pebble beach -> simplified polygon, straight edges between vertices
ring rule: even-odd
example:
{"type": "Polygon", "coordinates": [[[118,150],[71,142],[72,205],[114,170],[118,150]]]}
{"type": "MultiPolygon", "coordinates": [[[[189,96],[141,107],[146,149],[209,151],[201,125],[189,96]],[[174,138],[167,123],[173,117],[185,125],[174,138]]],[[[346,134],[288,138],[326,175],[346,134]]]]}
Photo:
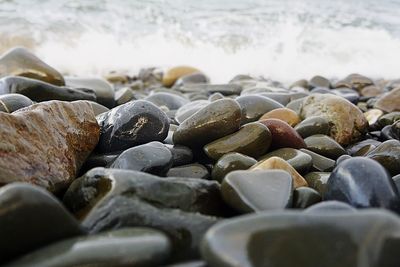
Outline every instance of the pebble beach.
{"type": "Polygon", "coordinates": [[[208,74],[195,66],[179,66],[143,68],[134,75],[114,71],[102,77],[71,76],[62,74],[28,49],[17,46],[0,56],[0,265],[8,267],[112,266],[239,267],[334,267],[400,267],[398,252],[400,240],[400,80],[374,79],[354,72],[338,79],[316,75],[287,84],[259,76],[238,73],[224,83],[213,83],[208,74]]]}

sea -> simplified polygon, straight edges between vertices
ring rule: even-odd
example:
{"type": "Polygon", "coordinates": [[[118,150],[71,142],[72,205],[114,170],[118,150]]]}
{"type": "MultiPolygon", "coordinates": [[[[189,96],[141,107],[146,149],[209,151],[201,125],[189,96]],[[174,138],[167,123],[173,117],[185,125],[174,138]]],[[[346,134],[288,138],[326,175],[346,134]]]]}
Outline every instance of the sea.
{"type": "Polygon", "coordinates": [[[302,78],[308,79],[315,75],[321,75],[331,78],[342,78],[351,73],[359,73],[374,78],[394,79],[400,77],[400,0],[187,0],[0,0],[0,54],[15,46],[25,46],[49,64],[65,74],[87,76],[105,75],[111,71],[124,72],[134,75],[142,68],[153,66],[163,68],[179,65],[188,65],[196,67],[206,73],[214,83],[226,83],[237,74],[250,74],[289,83],[302,78]]]}

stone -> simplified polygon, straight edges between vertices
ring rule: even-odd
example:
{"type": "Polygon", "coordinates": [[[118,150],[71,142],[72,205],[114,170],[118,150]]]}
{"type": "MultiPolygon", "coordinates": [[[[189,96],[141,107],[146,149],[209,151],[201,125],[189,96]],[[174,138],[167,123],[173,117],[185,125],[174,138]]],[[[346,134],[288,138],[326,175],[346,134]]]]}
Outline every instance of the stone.
{"type": "Polygon", "coordinates": [[[231,172],[237,170],[246,170],[257,163],[255,159],[245,155],[235,152],[231,152],[233,153],[228,153],[222,156],[213,167],[211,177],[215,180],[221,183],[226,175],[231,172]]]}
{"type": "Polygon", "coordinates": [[[112,109],[103,116],[100,121],[101,133],[98,148],[101,152],[109,152],[123,150],[138,145],[147,143],[153,141],[162,141],[167,137],[169,128],[169,121],[167,115],[152,103],[142,100],[135,101],[132,101],[112,109]]]}
{"type": "Polygon", "coordinates": [[[92,108],[95,115],[96,116],[109,111],[109,110],[111,110],[106,107],[96,102],[90,101],[86,101],[89,102],[92,108]]]}
{"type": "Polygon", "coordinates": [[[123,152],[119,151],[117,152],[113,152],[109,153],[99,154],[95,152],[90,155],[84,163],[80,170],[79,174],[82,175],[93,168],[98,167],[107,167],[111,165],[115,160],[115,159],[123,152]]]}
{"type": "Polygon", "coordinates": [[[125,73],[119,73],[114,71],[112,72],[111,72],[104,77],[109,83],[114,84],[125,84],[129,82],[131,80],[129,76],[125,73]]]}
{"type": "Polygon", "coordinates": [[[293,208],[302,209],[304,209],[313,205],[317,203],[321,202],[322,198],[321,196],[316,190],[309,187],[299,187],[294,190],[293,197],[293,208]]]}
{"type": "Polygon", "coordinates": [[[212,102],[208,101],[209,100],[196,100],[198,101],[193,101],[185,105],[178,109],[175,115],[175,119],[179,124],[194,114],[201,109],[205,107],[212,102]]]}
{"type": "Polygon", "coordinates": [[[208,94],[219,93],[226,96],[233,95],[239,95],[242,91],[242,86],[238,84],[190,84],[179,88],[180,91],[188,93],[191,92],[205,92],[208,94]]]}
{"type": "Polygon", "coordinates": [[[356,141],[367,131],[368,123],[362,112],[353,104],[339,96],[331,95],[314,94],[305,98],[299,115],[305,118],[313,116],[324,116],[328,121],[331,126],[329,132],[329,136],[331,137],[341,145],[347,145],[356,141]]]}
{"type": "Polygon", "coordinates": [[[330,201],[324,201],[316,204],[306,209],[304,212],[308,213],[323,214],[334,212],[357,212],[357,209],[356,209],[348,204],[343,202],[332,200],[330,201]]]}
{"type": "Polygon", "coordinates": [[[262,124],[257,122],[252,122],[244,125],[236,132],[216,140],[204,146],[204,150],[208,157],[212,158],[213,160],[217,160],[227,153],[236,152],[252,157],[256,158],[266,153],[270,147],[271,141],[271,134],[269,130],[266,126],[262,124]]]}
{"type": "Polygon", "coordinates": [[[279,157],[272,157],[267,159],[266,159],[259,162],[250,168],[250,170],[275,170],[273,169],[283,170],[287,172],[292,176],[293,180],[294,188],[296,188],[302,186],[308,186],[307,182],[291,165],[281,158],[279,157]]]}
{"type": "Polygon", "coordinates": [[[239,170],[228,173],[221,185],[221,190],[222,196],[226,203],[236,210],[241,213],[246,213],[258,211],[277,210],[286,208],[292,206],[293,180],[291,175],[284,171],[280,170],[257,170],[253,171],[239,170]]]}
{"type": "Polygon", "coordinates": [[[200,179],[182,178],[162,178],[136,171],[96,168],[91,170],[72,184],[64,196],[64,204],[82,221],[82,225],[92,234],[107,230],[136,226],[151,227],[162,231],[168,235],[172,242],[173,248],[173,258],[186,259],[195,257],[198,252],[197,248],[203,235],[210,226],[219,220],[212,215],[224,214],[224,204],[220,196],[220,191],[218,182],[200,179]]]}
{"type": "Polygon", "coordinates": [[[208,101],[213,102],[217,100],[219,100],[225,98],[221,93],[213,93],[213,94],[209,96],[208,101]]]}
{"type": "Polygon", "coordinates": [[[110,168],[119,169],[132,170],[144,172],[154,174],[160,176],[165,176],[171,167],[173,162],[172,154],[166,146],[159,142],[149,142],[149,143],[130,148],[121,153],[110,166],[110,168]]]}
{"type": "Polygon", "coordinates": [[[360,91],[360,94],[365,97],[374,97],[379,95],[382,94],[383,91],[382,88],[379,87],[374,85],[370,85],[365,87],[360,91]]]}
{"type": "Polygon", "coordinates": [[[304,177],[307,182],[309,187],[314,189],[323,197],[326,191],[326,188],[328,180],[331,174],[330,172],[311,172],[307,174],[304,177]]]}
{"type": "Polygon", "coordinates": [[[61,86],[65,85],[64,79],[60,73],[56,70],[48,65],[26,49],[21,47],[17,47],[10,50],[1,56],[0,61],[0,77],[9,76],[21,76],[34,79],[53,84],[54,85],[61,86]]]}
{"type": "Polygon", "coordinates": [[[13,183],[0,188],[0,247],[1,251],[0,258],[0,264],[26,253],[43,246],[62,239],[82,234],[84,233],[78,222],[53,195],[40,187],[24,183],[13,183]]]}
{"type": "Polygon", "coordinates": [[[144,100],[148,101],[154,104],[159,107],[163,107],[164,106],[168,108],[170,110],[176,110],[183,106],[184,105],[189,103],[189,100],[181,96],[169,93],[158,92],[160,93],[155,93],[148,96],[148,97],[144,98],[144,100]]]}
{"type": "Polygon", "coordinates": [[[204,74],[199,72],[195,72],[195,73],[185,75],[180,78],[174,83],[174,87],[184,86],[184,85],[203,84],[208,84],[209,82],[209,78],[204,74]]]}
{"type": "Polygon", "coordinates": [[[115,102],[116,106],[122,105],[128,102],[133,100],[137,100],[133,91],[133,90],[128,87],[124,87],[115,92],[115,102]]]}
{"type": "Polygon", "coordinates": [[[320,87],[325,88],[330,88],[331,86],[331,84],[329,80],[324,77],[320,76],[317,75],[317,76],[312,77],[309,82],[309,88],[311,89],[320,87]]]}
{"type": "Polygon", "coordinates": [[[176,81],[184,76],[191,74],[201,72],[197,69],[189,66],[177,66],[167,70],[164,74],[162,78],[162,82],[163,86],[167,87],[171,87],[176,81]]]}
{"type": "Polygon", "coordinates": [[[374,107],[383,111],[389,113],[389,112],[400,111],[400,88],[396,88],[387,93],[386,93],[379,97],[377,101],[375,102],[374,107]]]}
{"type": "Polygon", "coordinates": [[[378,120],[383,114],[383,111],[382,111],[378,109],[371,109],[365,112],[364,111],[364,115],[367,120],[369,124],[370,125],[371,125],[375,124],[378,120]]]}
{"type": "Polygon", "coordinates": [[[314,152],[318,154],[335,160],[342,155],[348,154],[347,153],[343,147],[334,140],[328,136],[326,135],[316,134],[318,135],[313,135],[306,138],[304,140],[307,146],[307,149],[314,152]]]}
{"type": "Polygon", "coordinates": [[[400,174],[400,141],[396,140],[389,140],[384,142],[379,145],[374,149],[365,155],[367,157],[373,159],[378,162],[385,167],[388,172],[393,176],[399,174],[400,174]]]}
{"type": "Polygon", "coordinates": [[[306,267],[375,267],[379,266],[394,267],[398,266],[398,254],[396,242],[390,246],[385,246],[388,240],[397,240],[400,232],[400,221],[397,216],[389,212],[375,209],[357,212],[339,211],[332,213],[306,213],[299,211],[288,211],[253,214],[227,220],[213,226],[207,233],[201,248],[202,258],[211,266],[217,266],[232,267],[236,266],[247,267],[262,267],[266,266],[283,267],[291,266],[306,267]],[[392,260],[393,264],[387,265],[379,265],[379,261],[383,254],[388,261],[392,260]],[[314,254],[308,253],[311,247],[314,254]]]}
{"type": "Polygon", "coordinates": [[[382,143],[373,139],[367,139],[362,141],[361,141],[351,145],[346,148],[347,153],[352,156],[363,156],[365,155],[374,149],[382,143]]]}
{"type": "Polygon", "coordinates": [[[138,228],[127,228],[101,233],[94,235],[67,239],[50,245],[35,251],[5,265],[9,267],[52,267],[57,266],[61,267],[76,266],[113,266],[117,267],[130,266],[157,266],[166,263],[170,255],[171,245],[167,237],[161,232],[153,229],[136,227],[138,228]]]}
{"type": "Polygon", "coordinates": [[[272,119],[279,119],[288,123],[292,128],[300,122],[300,118],[296,112],[287,108],[277,108],[261,116],[259,120],[272,119]]]}
{"type": "Polygon", "coordinates": [[[307,89],[309,88],[308,81],[304,79],[300,79],[302,80],[299,80],[295,82],[288,87],[291,89],[295,89],[293,88],[299,87],[307,89]]]}
{"type": "Polygon", "coordinates": [[[306,149],[301,149],[299,150],[311,156],[312,158],[312,169],[316,170],[321,172],[332,171],[335,165],[335,160],[325,157],[314,152],[306,149]]]}
{"type": "Polygon", "coordinates": [[[93,90],[96,96],[97,102],[109,108],[113,108],[115,106],[114,93],[114,89],[112,85],[105,80],[101,78],[91,77],[66,77],[65,80],[66,86],[77,89],[81,88],[85,88],[93,90]]]}
{"type": "Polygon", "coordinates": [[[198,260],[200,261],[193,261],[181,263],[174,264],[166,266],[167,267],[207,267],[207,265],[204,261],[198,260]]]}
{"type": "Polygon", "coordinates": [[[299,123],[294,129],[299,133],[302,138],[306,138],[312,135],[319,134],[328,134],[330,130],[330,126],[328,120],[321,116],[313,116],[307,118],[299,123]]]}
{"type": "Polygon", "coordinates": [[[327,183],[324,199],[329,200],[336,200],[345,202],[355,207],[360,208],[378,207],[390,209],[399,212],[400,210],[400,200],[398,192],[392,179],[381,165],[375,161],[371,159],[363,157],[353,157],[342,162],[333,170],[327,183]]]}
{"type": "Polygon", "coordinates": [[[190,147],[202,147],[202,146],[224,136],[231,134],[238,130],[240,126],[241,112],[239,104],[235,100],[229,99],[222,99],[210,103],[182,122],[174,133],[173,138],[174,144],[178,144],[190,147]]]}
{"type": "Polygon", "coordinates": [[[0,95],[0,111],[3,112],[11,113],[22,108],[24,108],[32,105],[33,101],[27,97],[23,95],[19,94],[15,94],[11,93],[11,94],[0,95]]]}
{"type": "Polygon", "coordinates": [[[259,158],[260,161],[273,157],[279,157],[283,159],[289,163],[294,169],[300,173],[307,173],[311,167],[312,165],[312,157],[309,155],[299,150],[291,148],[282,148],[273,151],[259,158]]]}
{"type": "Polygon", "coordinates": [[[381,131],[383,137],[388,140],[392,139],[400,141],[400,120],[391,125],[385,126],[381,131]]]}
{"type": "Polygon", "coordinates": [[[334,87],[337,88],[346,87],[352,89],[354,89],[360,92],[362,89],[368,86],[373,86],[374,82],[369,78],[359,74],[351,74],[344,78],[344,79],[337,82],[334,87]]]}
{"type": "Polygon", "coordinates": [[[290,125],[283,121],[278,119],[267,119],[258,121],[266,126],[267,126],[271,133],[272,136],[271,149],[284,148],[286,147],[298,149],[302,148],[306,148],[306,145],[303,139],[290,125]]]}
{"type": "Polygon", "coordinates": [[[239,103],[242,113],[241,125],[258,120],[261,116],[270,111],[279,108],[283,108],[283,105],[276,101],[272,99],[258,95],[244,95],[235,99],[239,103]]]}
{"type": "Polygon", "coordinates": [[[43,82],[38,80],[22,77],[5,77],[0,79],[0,95],[14,93],[20,94],[24,95],[34,101],[39,102],[53,100],[67,101],[86,100],[96,101],[96,95],[92,90],[88,89],[76,89],[65,87],[58,86],[43,82]]]}
{"type": "Polygon", "coordinates": [[[193,160],[193,153],[191,149],[187,147],[179,145],[166,145],[166,146],[171,152],[173,160],[173,162],[172,166],[174,167],[188,164],[192,162],[193,160]]]}
{"type": "Polygon", "coordinates": [[[1,142],[0,147],[0,185],[19,181],[32,183],[43,187],[52,192],[57,192],[67,187],[75,178],[83,163],[95,147],[99,139],[99,128],[92,109],[89,103],[82,101],[72,102],[51,101],[33,105],[10,114],[0,112],[0,138],[1,142]]]}
{"type": "Polygon", "coordinates": [[[193,164],[184,165],[172,168],[168,171],[167,176],[170,177],[184,177],[189,178],[204,179],[208,179],[210,176],[209,172],[206,167],[200,164],[197,163],[193,164]]]}
{"type": "Polygon", "coordinates": [[[391,125],[395,122],[399,120],[400,120],[400,112],[393,112],[386,114],[382,116],[378,119],[378,124],[382,127],[389,125],[391,125]]]}

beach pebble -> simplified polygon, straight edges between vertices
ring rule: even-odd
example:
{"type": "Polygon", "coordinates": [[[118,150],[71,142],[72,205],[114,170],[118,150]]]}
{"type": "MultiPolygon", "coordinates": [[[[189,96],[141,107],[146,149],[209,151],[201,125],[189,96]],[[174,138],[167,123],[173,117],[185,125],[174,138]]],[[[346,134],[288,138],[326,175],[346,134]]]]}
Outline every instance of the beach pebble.
{"type": "Polygon", "coordinates": [[[321,196],[316,190],[309,187],[299,187],[294,190],[293,197],[293,208],[304,209],[322,201],[322,197],[321,196]]]}
{"type": "Polygon", "coordinates": [[[204,179],[208,179],[210,176],[208,169],[204,166],[200,164],[196,163],[193,164],[183,165],[176,167],[170,169],[167,174],[168,177],[182,177],[191,178],[204,179]]]}
{"type": "Polygon", "coordinates": [[[169,93],[160,92],[149,95],[148,97],[144,98],[144,100],[148,101],[159,107],[166,107],[170,110],[176,110],[183,106],[184,105],[189,103],[189,100],[181,96],[175,94],[169,93]]]}
{"type": "Polygon", "coordinates": [[[193,67],[187,66],[177,66],[169,69],[163,74],[162,79],[162,84],[166,87],[170,87],[179,79],[187,75],[188,75],[199,72],[201,71],[193,67]]]}
{"type": "Polygon", "coordinates": [[[400,111],[400,88],[396,88],[387,93],[384,94],[378,98],[374,105],[374,108],[376,108],[389,113],[389,112],[400,111]]]}
{"type": "Polygon", "coordinates": [[[267,119],[258,121],[266,126],[267,126],[271,133],[272,137],[271,147],[272,149],[283,148],[296,148],[294,149],[306,148],[306,145],[303,139],[290,125],[283,121],[278,119],[267,119]]]}
{"type": "Polygon", "coordinates": [[[213,179],[221,183],[226,175],[231,172],[235,170],[246,170],[257,163],[257,162],[254,158],[235,152],[231,152],[233,153],[228,153],[224,155],[217,161],[212,170],[212,175],[211,173],[212,179],[213,179]]]}
{"type": "Polygon", "coordinates": [[[313,135],[306,138],[304,140],[307,146],[307,149],[314,152],[318,154],[332,159],[335,160],[342,155],[348,154],[347,153],[344,148],[333,139],[326,135],[318,134],[317,135],[313,135]]]}
{"type": "Polygon", "coordinates": [[[317,75],[317,76],[312,77],[309,81],[309,88],[311,89],[320,87],[321,88],[330,88],[331,86],[331,85],[330,81],[326,78],[322,76],[317,75]]]}
{"type": "Polygon", "coordinates": [[[287,123],[292,127],[293,127],[298,124],[301,120],[297,113],[290,109],[286,108],[277,108],[261,116],[259,120],[272,119],[279,119],[286,122],[287,123]]]}
{"type": "Polygon", "coordinates": [[[268,153],[259,158],[260,161],[263,160],[273,157],[279,157],[283,159],[289,163],[294,169],[300,173],[306,173],[308,172],[312,165],[312,157],[309,155],[299,150],[291,148],[281,148],[268,153]]]}
{"type": "Polygon", "coordinates": [[[11,93],[9,94],[0,95],[0,111],[4,112],[11,113],[20,109],[23,108],[33,105],[33,101],[24,95],[11,93]]]}
{"type": "Polygon", "coordinates": [[[241,124],[252,122],[258,120],[261,116],[270,111],[279,108],[283,108],[284,106],[278,102],[270,98],[258,95],[244,95],[235,99],[239,104],[242,111],[242,117],[241,124]]]}
{"type": "Polygon", "coordinates": [[[307,182],[309,187],[314,189],[323,197],[326,191],[326,186],[331,173],[329,172],[311,172],[307,174],[304,177],[307,182]]]}
{"type": "Polygon", "coordinates": [[[400,141],[396,140],[389,140],[380,144],[374,149],[365,155],[367,157],[373,159],[378,162],[383,166],[384,166],[389,173],[394,176],[395,175],[400,174],[400,141]]]}

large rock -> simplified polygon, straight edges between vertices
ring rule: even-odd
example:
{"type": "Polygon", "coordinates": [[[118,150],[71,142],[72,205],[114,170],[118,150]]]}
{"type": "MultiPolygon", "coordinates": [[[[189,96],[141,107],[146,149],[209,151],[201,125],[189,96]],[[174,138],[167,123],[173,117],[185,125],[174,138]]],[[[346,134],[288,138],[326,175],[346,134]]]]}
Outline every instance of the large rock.
{"type": "Polygon", "coordinates": [[[3,55],[0,59],[0,77],[9,76],[22,76],[43,81],[49,83],[60,86],[65,85],[64,79],[60,73],[52,67],[48,65],[26,49],[18,47],[9,51],[3,55]]]}
{"type": "Polygon", "coordinates": [[[56,241],[84,233],[78,222],[64,207],[55,197],[45,190],[39,187],[24,183],[14,183],[0,188],[0,264],[4,262],[48,244],[56,241]]]}
{"type": "Polygon", "coordinates": [[[33,105],[10,114],[0,112],[0,142],[0,185],[18,181],[28,182],[42,186],[53,192],[55,192],[68,186],[75,178],[80,167],[97,144],[99,137],[99,128],[90,104],[83,101],[71,102],[51,101],[33,105]]]}
{"type": "Polygon", "coordinates": [[[368,123],[362,112],[353,104],[341,97],[329,94],[314,94],[303,99],[303,104],[300,113],[301,117],[307,118],[313,116],[323,116],[328,120],[331,125],[329,132],[329,135],[341,145],[347,145],[357,140],[367,131],[368,123]]]}
{"type": "Polygon", "coordinates": [[[374,107],[375,108],[377,108],[386,112],[389,112],[400,111],[400,88],[397,88],[383,95],[375,102],[374,107]]]}

